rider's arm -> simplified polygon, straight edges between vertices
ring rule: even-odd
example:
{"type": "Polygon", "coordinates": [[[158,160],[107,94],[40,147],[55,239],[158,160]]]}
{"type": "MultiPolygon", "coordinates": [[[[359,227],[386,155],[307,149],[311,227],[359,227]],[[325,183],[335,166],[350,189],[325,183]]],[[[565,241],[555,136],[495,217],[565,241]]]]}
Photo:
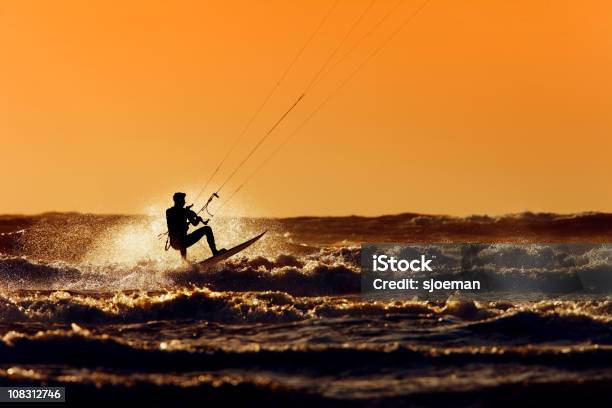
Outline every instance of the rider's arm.
{"type": "Polygon", "coordinates": [[[201,217],[194,213],[188,214],[188,218],[187,216],[188,221],[191,225],[196,226],[200,223],[205,224],[204,220],[201,217]]]}
{"type": "Polygon", "coordinates": [[[201,216],[197,216],[196,221],[195,219],[195,224],[192,225],[196,226],[200,223],[204,225],[208,223],[207,222],[206,220],[205,222],[201,216]]]}
{"type": "Polygon", "coordinates": [[[195,226],[198,224],[198,217],[194,214],[193,213],[191,214],[188,213],[187,218],[187,222],[192,225],[195,226]]]}

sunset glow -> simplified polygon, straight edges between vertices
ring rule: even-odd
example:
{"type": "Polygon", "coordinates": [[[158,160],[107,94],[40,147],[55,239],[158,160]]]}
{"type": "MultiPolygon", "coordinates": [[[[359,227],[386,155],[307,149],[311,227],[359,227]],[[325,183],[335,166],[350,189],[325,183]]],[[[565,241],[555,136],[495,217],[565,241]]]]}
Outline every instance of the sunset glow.
{"type": "MultiPolygon", "coordinates": [[[[612,162],[608,156],[612,145],[612,3],[603,1],[433,1],[352,79],[236,196],[231,211],[254,216],[377,214],[408,212],[463,214],[532,211],[570,212],[610,210],[612,162]]],[[[169,206],[172,191],[198,191],[328,9],[332,1],[190,1],[168,2],[124,1],[26,1],[0,3],[0,127],[3,191],[0,213],[37,213],[51,210],[112,213],[142,213],[150,206],[169,206]]],[[[341,1],[322,30],[305,51],[212,184],[217,187],[306,86],[371,0],[341,1]]],[[[405,0],[388,20],[316,85],[222,192],[222,202],[421,2],[405,0]]],[[[395,0],[377,1],[337,55],[342,55],[395,4],[395,0]]]]}

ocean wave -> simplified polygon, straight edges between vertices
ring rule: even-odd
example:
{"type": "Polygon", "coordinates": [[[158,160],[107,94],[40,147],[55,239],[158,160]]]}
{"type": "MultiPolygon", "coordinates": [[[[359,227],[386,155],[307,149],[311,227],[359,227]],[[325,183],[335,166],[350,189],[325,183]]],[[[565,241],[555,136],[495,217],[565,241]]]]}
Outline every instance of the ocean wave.
{"type": "Polygon", "coordinates": [[[73,324],[71,331],[63,329],[40,331],[34,334],[27,334],[15,331],[8,332],[0,338],[0,357],[4,364],[18,363],[23,364],[58,364],[76,366],[90,366],[121,368],[160,369],[171,366],[176,371],[186,370],[261,367],[291,369],[306,366],[322,371],[335,372],[339,369],[358,366],[379,367],[394,367],[409,364],[451,364],[508,363],[520,361],[524,364],[545,364],[590,367],[608,367],[612,361],[612,347],[600,345],[584,345],[562,346],[547,345],[515,346],[487,346],[427,347],[396,344],[375,345],[371,344],[344,346],[317,344],[306,344],[253,346],[239,350],[220,348],[189,349],[181,347],[180,343],[162,342],[147,344],[124,340],[104,334],[98,335],[73,324]]]}
{"type": "Polygon", "coordinates": [[[496,328],[498,324],[510,329],[516,326],[526,328],[539,326],[561,332],[577,324],[599,335],[609,334],[612,317],[612,301],[557,302],[548,301],[525,303],[484,302],[464,301],[402,301],[386,302],[361,300],[357,298],[331,297],[297,297],[284,292],[215,292],[205,288],[185,288],[154,292],[135,291],[115,292],[23,291],[0,295],[0,322],[32,321],[37,322],[91,323],[136,322],[160,320],[194,319],[225,323],[289,322],[318,318],[392,316],[425,316],[434,320],[448,316],[455,317],[463,321],[486,321],[473,328],[484,331],[489,327],[496,328]],[[500,316],[499,320],[488,320],[500,316]]]}
{"type": "MultiPolygon", "coordinates": [[[[220,237],[238,231],[245,236],[251,236],[258,231],[269,230],[268,236],[285,250],[297,255],[304,255],[315,252],[320,247],[357,245],[363,242],[410,242],[414,243],[441,242],[608,242],[612,229],[612,214],[600,213],[559,214],[541,213],[529,213],[513,214],[495,217],[487,216],[453,217],[449,216],[406,213],[376,217],[300,217],[277,219],[238,218],[216,219],[214,228],[220,237]]],[[[163,210],[156,216],[101,215],[70,213],[51,213],[29,216],[0,215],[0,252],[9,255],[22,255],[49,260],[75,261],[81,259],[99,244],[100,238],[115,240],[114,233],[124,227],[138,227],[138,238],[150,242],[158,251],[164,246],[154,238],[164,229],[163,210]]]]}
{"type": "Polygon", "coordinates": [[[134,264],[110,263],[97,264],[38,261],[22,257],[0,256],[0,286],[6,290],[47,290],[52,289],[109,291],[114,290],[154,290],[170,287],[207,286],[215,290],[244,291],[259,291],[276,290],[298,295],[325,295],[358,293],[360,289],[360,276],[358,266],[343,263],[342,255],[334,259],[333,253],[326,253],[322,260],[317,260],[316,255],[299,258],[292,255],[281,254],[274,258],[259,256],[250,258],[242,257],[228,261],[217,268],[204,272],[197,268],[179,264],[169,264],[154,260],[141,262],[134,264]]]}
{"type": "Polygon", "coordinates": [[[0,386],[46,386],[59,382],[69,388],[69,403],[90,406],[93,397],[98,404],[111,404],[118,403],[156,406],[176,404],[177,399],[188,404],[204,401],[213,405],[241,405],[311,407],[344,407],[405,406],[408,399],[412,406],[446,407],[451,406],[481,406],[514,407],[518,404],[528,406],[578,406],[588,399],[609,405],[610,399],[609,386],[612,376],[608,370],[595,368],[591,370],[582,367],[575,369],[534,366],[520,367],[513,363],[494,366],[483,365],[441,366],[430,366],[429,370],[423,370],[422,365],[395,367],[396,375],[390,376],[382,370],[366,373],[353,366],[340,377],[326,376],[324,382],[316,371],[302,369],[298,372],[239,370],[210,370],[161,372],[133,371],[129,374],[102,367],[90,368],[78,367],[78,377],[70,367],[64,371],[56,366],[31,365],[0,368],[0,386]],[[454,374],[453,369],[461,369],[461,375],[454,374]]]}
{"type": "Polygon", "coordinates": [[[255,262],[237,263],[229,262],[221,268],[203,273],[197,269],[175,272],[167,274],[177,283],[183,285],[193,284],[199,286],[206,286],[217,291],[281,291],[300,296],[316,296],[350,294],[360,293],[360,275],[359,271],[343,264],[328,264],[315,261],[308,261],[302,267],[282,266],[284,262],[279,263],[268,261],[264,264],[257,260],[255,262]]]}
{"type": "Polygon", "coordinates": [[[338,406],[339,401],[325,398],[303,389],[304,387],[296,386],[262,374],[238,373],[225,372],[165,373],[134,372],[129,375],[101,368],[92,369],[80,367],[78,377],[70,372],[58,375],[58,369],[49,369],[43,366],[12,366],[5,369],[0,368],[0,385],[9,387],[24,386],[46,386],[59,382],[69,390],[67,398],[70,404],[81,406],[91,405],[93,398],[97,405],[116,404],[118,400],[123,404],[145,405],[149,406],[174,405],[178,399],[187,404],[204,401],[209,405],[216,406],[228,405],[233,406],[252,404],[267,406],[338,406]]]}
{"type": "MultiPolygon", "coordinates": [[[[356,247],[323,248],[316,253],[300,256],[282,253],[273,258],[261,255],[235,257],[205,272],[195,266],[187,266],[178,261],[169,263],[162,259],[153,259],[130,263],[113,262],[99,263],[34,260],[23,256],[0,256],[0,287],[9,290],[21,289],[113,290],[154,290],[175,287],[205,286],[216,291],[280,291],[299,296],[324,296],[358,294],[361,288],[360,248],[356,247]]],[[[612,290],[612,255],[607,247],[590,249],[581,254],[569,254],[562,249],[540,245],[533,245],[527,248],[506,244],[486,247],[470,258],[468,267],[461,254],[451,252],[443,246],[429,245],[426,253],[436,255],[436,266],[433,272],[413,275],[417,278],[479,280],[485,289],[497,292],[526,291],[558,293],[605,293],[612,290]]]]}
{"type": "Polygon", "coordinates": [[[570,313],[543,313],[536,310],[523,310],[513,313],[506,314],[482,321],[467,324],[461,329],[469,330],[474,337],[481,335],[491,335],[502,336],[508,333],[512,333],[512,338],[507,340],[524,343],[531,342],[557,341],[561,339],[565,342],[586,341],[602,344],[612,344],[612,318],[595,318],[591,315],[570,313]]]}
{"type": "Polygon", "coordinates": [[[24,257],[0,257],[0,276],[3,281],[8,283],[12,286],[22,288],[28,288],[31,284],[50,283],[57,281],[70,282],[80,278],[83,275],[79,269],[62,262],[43,263],[30,260],[24,257]]]}

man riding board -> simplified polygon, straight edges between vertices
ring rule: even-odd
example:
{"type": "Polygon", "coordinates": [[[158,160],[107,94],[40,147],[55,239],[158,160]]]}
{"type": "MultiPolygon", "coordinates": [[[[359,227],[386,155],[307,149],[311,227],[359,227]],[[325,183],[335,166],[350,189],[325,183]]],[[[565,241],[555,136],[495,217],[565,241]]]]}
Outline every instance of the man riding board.
{"type": "Polygon", "coordinates": [[[206,225],[208,221],[204,221],[195,211],[191,210],[191,206],[185,207],[185,200],[186,194],[181,192],[176,192],[173,196],[174,206],[166,210],[166,215],[170,246],[174,249],[179,250],[183,259],[186,259],[187,249],[196,243],[205,235],[213,256],[215,256],[226,250],[224,249],[217,250],[212,230],[210,226],[206,225]],[[191,225],[196,226],[203,223],[205,225],[188,234],[189,226],[191,225]]]}

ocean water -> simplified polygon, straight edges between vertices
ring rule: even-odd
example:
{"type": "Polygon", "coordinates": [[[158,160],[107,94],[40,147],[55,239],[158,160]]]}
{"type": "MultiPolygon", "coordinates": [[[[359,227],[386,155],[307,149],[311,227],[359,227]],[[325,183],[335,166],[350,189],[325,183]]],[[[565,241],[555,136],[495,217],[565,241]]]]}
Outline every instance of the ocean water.
{"type": "MultiPolygon", "coordinates": [[[[612,401],[612,300],[609,296],[512,300],[462,300],[455,298],[431,300],[367,300],[360,296],[360,242],[447,243],[478,242],[528,243],[541,242],[607,243],[612,235],[612,215],[602,214],[557,215],[528,213],[509,216],[459,218],[410,214],[370,218],[361,217],[270,219],[216,219],[212,225],[221,246],[232,246],[266,229],[267,236],[248,250],[206,273],[181,262],[175,251],[165,252],[156,235],[164,231],[162,219],[144,216],[110,216],[54,213],[35,216],[0,216],[0,385],[66,385],[68,401],[118,400],[158,404],[181,400],[185,402],[357,406],[476,406],[608,404],[612,401]]],[[[204,242],[188,254],[193,261],[210,256],[204,242]]],[[[605,268],[597,273],[612,274],[605,268]]]]}

